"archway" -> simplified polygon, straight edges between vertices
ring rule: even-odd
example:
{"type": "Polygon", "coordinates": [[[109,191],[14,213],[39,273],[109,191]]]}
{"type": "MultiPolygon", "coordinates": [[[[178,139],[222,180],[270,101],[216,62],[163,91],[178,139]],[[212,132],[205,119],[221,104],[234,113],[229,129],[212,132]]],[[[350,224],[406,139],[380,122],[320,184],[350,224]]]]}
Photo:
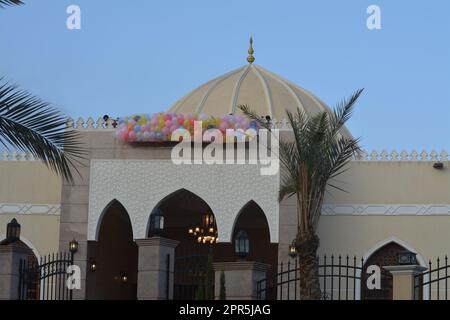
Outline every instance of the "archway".
{"type": "Polygon", "coordinates": [[[214,214],[206,202],[201,198],[195,194],[185,189],[181,189],[166,197],[153,209],[149,219],[148,230],[148,237],[159,236],[179,241],[179,243],[175,250],[174,285],[174,299],[194,299],[200,284],[204,282],[208,267],[207,262],[210,254],[216,262],[217,257],[215,251],[217,235],[217,227],[214,214]],[[203,233],[194,231],[196,227],[203,228],[203,220],[207,214],[209,220],[208,222],[215,231],[211,234],[215,237],[213,243],[203,243],[203,241],[198,242],[198,237],[203,233]],[[154,216],[159,216],[156,223],[154,216]],[[190,228],[193,232],[189,233],[190,228]],[[163,220],[161,223],[161,216],[163,220]]]}
{"type": "MultiPolygon", "coordinates": [[[[270,242],[270,237],[269,226],[264,212],[258,204],[254,201],[249,201],[240,211],[235,221],[232,236],[232,241],[233,245],[237,235],[241,230],[247,233],[249,240],[249,253],[246,260],[251,261],[255,261],[269,264],[273,266],[277,264],[278,254],[278,244],[270,242]]],[[[232,246],[232,253],[231,261],[237,260],[234,251],[234,246],[232,246]]]]}
{"type": "MultiPolygon", "coordinates": [[[[214,213],[206,202],[195,194],[185,189],[181,189],[166,197],[154,208],[150,217],[148,227],[148,238],[157,235],[179,241],[175,251],[174,299],[194,299],[201,282],[205,280],[208,256],[212,255],[213,262],[232,262],[238,260],[234,250],[234,238],[240,230],[244,230],[248,235],[250,246],[249,256],[245,260],[262,262],[276,267],[278,256],[278,245],[270,242],[270,235],[268,223],[265,215],[261,208],[253,201],[248,202],[240,211],[234,223],[232,238],[232,242],[221,242],[210,244],[199,243],[197,237],[188,231],[201,225],[206,214],[210,215],[214,221],[213,226],[217,230],[214,213]],[[151,218],[155,216],[163,217],[163,230],[156,230],[154,226],[161,227],[161,220],[151,218]]],[[[271,268],[269,276],[272,272],[276,272],[276,268],[271,268]]]]}
{"type": "MultiPolygon", "coordinates": [[[[414,251],[407,247],[392,239],[390,239],[379,245],[369,253],[371,254],[365,256],[364,263],[362,268],[361,287],[361,300],[393,300],[393,290],[392,277],[389,272],[385,271],[382,267],[387,266],[391,266],[398,265],[398,254],[403,251],[414,251]],[[369,276],[367,273],[367,268],[371,265],[376,265],[380,267],[381,271],[381,289],[369,290],[366,285],[367,277],[369,276]]],[[[420,292],[419,300],[423,298],[422,292],[420,292]]]]}
{"type": "MultiPolygon", "coordinates": [[[[31,270],[38,267],[40,262],[42,264],[42,259],[34,245],[28,240],[21,235],[20,238],[15,244],[20,247],[28,249],[28,253],[25,258],[24,264],[31,270]]],[[[40,275],[36,272],[30,272],[28,276],[28,280],[26,288],[23,297],[24,300],[40,300],[40,287],[41,289],[40,280],[40,275]]],[[[4,236],[0,234],[0,244],[6,241],[6,235],[4,236]]]]}
{"type": "Polygon", "coordinates": [[[93,242],[89,244],[88,256],[88,275],[89,279],[88,283],[94,284],[89,287],[90,297],[96,299],[106,299],[110,300],[117,299],[125,300],[136,299],[137,289],[137,274],[138,248],[134,241],[132,227],[130,219],[126,210],[119,201],[113,200],[104,210],[99,226],[97,242],[93,242]],[[95,270],[90,268],[95,261],[95,270]]]}
{"type": "MultiPolygon", "coordinates": [[[[220,246],[222,261],[236,261],[237,259],[234,249],[236,237],[240,231],[244,231],[248,235],[249,243],[249,252],[246,258],[247,261],[254,261],[264,263],[271,266],[267,273],[266,278],[269,282],[267,284],[268,286],[272,285],[271,281],[276,278],[278,258],[278,243],[271,243],[269,227],[265,214],[261,207],[254,201],[252,200],[242,207],[234,223],[231,239],[232,240],[231,244],[224,244],[220,246]]],[[[275,299],[277,294],[269,289],[266,293],[266,299],[275,299]]]]}

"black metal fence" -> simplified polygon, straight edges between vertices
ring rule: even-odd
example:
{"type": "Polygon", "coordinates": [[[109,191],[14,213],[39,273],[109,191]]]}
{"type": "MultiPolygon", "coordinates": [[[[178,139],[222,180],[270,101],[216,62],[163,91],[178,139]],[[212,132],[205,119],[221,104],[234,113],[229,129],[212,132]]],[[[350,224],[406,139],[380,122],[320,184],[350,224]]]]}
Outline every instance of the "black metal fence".
{"type": "MultiPolygon", "coordinates": [[[[370,299],[388,299],[392,298],[392,277],[389,272],[380,267],[381,279],[381,288],[372,290],[363,290],[370,274],[365,273],[364,260],[360,259],[340,256],[336,257],[332,256],[330,257],[324,256],[319,259],[319,278],[322,300],[343,300],[370,299]]],[[[298,259],[280,264],[277,275],[272,278],[267,278],[257,282],[257,298],[261,299],[296,300],[301,299],[300,290],[300,264],[298,259]]]]}
{"type": "Polygon", "coordinates": [[[21,260],[19,267],[19,300],[72,300],[72,290],[69,290],[67,283],[68,277],[71,275],[67,273],[67,268],[73,264],[73,254],[63,252],[41,257],[39,261],[37,262],[29,260],[21,260]]]}
{"type": "Polygon", "coordinates": [[[427,270],[414,276],[414,293],[415,299],[421,299],[423,294],[427,292],[428,296],[427,299],[432,300],[446,300],[450,297],[448,284],[448,280],[450,276],[448,260],[446,255],[443,262],[438,256],[434,265],[430,259],[429,261],[427,270]]]}
{"type": "Polygon", "coordinates": [[[200,285],[205,281],[207,270],[208,254],[189,254],[191,255],[178,256],[175,258],[174,281],[174,287],[173,300],[192,300],[196,298],[196,295],[200,285]]]}

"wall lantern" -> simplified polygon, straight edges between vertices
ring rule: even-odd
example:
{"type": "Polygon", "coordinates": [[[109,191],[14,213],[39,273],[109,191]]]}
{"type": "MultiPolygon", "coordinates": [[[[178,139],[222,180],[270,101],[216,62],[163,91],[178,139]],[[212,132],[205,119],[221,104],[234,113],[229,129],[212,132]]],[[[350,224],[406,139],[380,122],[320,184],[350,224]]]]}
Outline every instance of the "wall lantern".
{"type": "Polygon", "coordinates": [[[128,278],[126,274],[124,273],[122,274],[120,279],[123,284],[124,282],[124,284],[128,282],[128,278]]]}
{"type": "Polygon", "coordinates": [[[95,272],[97,267],[95,259],[91,258],[90,261],[90,268],[91,272],[95,272]]]}
{"type": "Polygon", "coordinates": [[[289,256],[292,258],[296,258],[298,254],[297,249],[295,244],[295,240],[294,239],[291,245],[289,245],[289,256]]]}
{"type": "Polygon", "coordinates": [[[9,243],[13,243],[19,240],[20,240],[20,236],[21,226],[14,217],[7,225],[6,242],[9,243]]]}
{"type": "Polygon", "coordinates": [[[403,251],[399,252],[398,257],[398,264],[401,265],[415,265],[417,264],[416,257],[416,253],[406,250],[407,251],[403,251]]]}
{"type": "Polygon", "coordinates": [[[164,216],[162,211],[158,208],[156,208],[152,213],[150,217],[150,235],[153,236],[159,236],[161,235],[164,228],[164,216]]]}
{"type": "Polygon", "coordinates": [[[74,238],[73,240],[69,242],[69,251],[73,254],[77,252],[78,250],[79,245],[77,241],[74,238]]]}
{"type": "Polygon", "coordinates": [[[235,238],[235,252],[238,257],[242,260],[244,260],[249,254],[249,239],[247,234],[244,230],[240,230],[237,234],[235,238]]]}

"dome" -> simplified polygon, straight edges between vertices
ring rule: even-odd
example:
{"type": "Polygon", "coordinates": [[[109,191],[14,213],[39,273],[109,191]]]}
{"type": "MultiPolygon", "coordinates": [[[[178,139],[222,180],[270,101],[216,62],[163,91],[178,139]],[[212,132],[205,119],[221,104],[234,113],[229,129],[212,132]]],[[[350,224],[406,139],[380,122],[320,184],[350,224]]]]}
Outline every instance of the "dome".
{"type": "Polygon", "coordinates": [[[242,113],[236,106],[241,105],[248,105],[250,109],[263,116],[269,115],[272,119],[280,121],[286,118],[286,110],[295,112],[299,108],[310,116],[329,109],[325,103],[308,91],[254,63],[252,42],[249,49],[248,64],[207,82],[178,100],[173,106],[169,108],[168,112],[191,113],[197,112],[217,117],[233,113],[242,113]]]}

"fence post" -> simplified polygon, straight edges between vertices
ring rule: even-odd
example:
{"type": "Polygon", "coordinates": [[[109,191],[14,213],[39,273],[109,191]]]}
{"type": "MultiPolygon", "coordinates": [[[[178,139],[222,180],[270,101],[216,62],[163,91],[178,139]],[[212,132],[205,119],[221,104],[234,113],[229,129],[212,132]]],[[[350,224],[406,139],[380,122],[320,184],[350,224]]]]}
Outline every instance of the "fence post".
{"type": "Polygon", "coordinates": [[[236,262],[221,262],[213,263],[214,269],[216,273],[215,282],[215,298],[219,298],[220,288],[220,274],[223,269],[225,275],[227,292],[227,299],[236,300],[252,300],[257,299],[257,283],[266,277],[266,273],[270,266],[270,265],[258,262],[248,261],[238,261],[236,262]]]}
{"type": "Polygon", "coordinates": [[[12,244],[8,244],[0,245],[0,300],[15,300],[19,299],[19,268],[21,259],[26,259],[30,255],[31,251],[30,249],[19,246],[13,242],[12,244]]]}
{"type": "Polygon", "coordinates": [[[174,257],[175,253],[175,248],[178,244],[178,241],[173,240],[160,237],[153,237],[148,239],[140,239],[136,240],[138,247],[138,279],[137,298],[141,300],[152,299],[161,300],[173,298],[174,257]],[[167,258],[171,256],[173,258],[167,258]]]}
{"type": "Polygon", "coordinates": [[[391,273],[393,277],[393,300],[415,300],[415,276],[421,273],[428,268],[417,265],[396,265],[394,266],[388,266],[382,267],[391,273]]]}

